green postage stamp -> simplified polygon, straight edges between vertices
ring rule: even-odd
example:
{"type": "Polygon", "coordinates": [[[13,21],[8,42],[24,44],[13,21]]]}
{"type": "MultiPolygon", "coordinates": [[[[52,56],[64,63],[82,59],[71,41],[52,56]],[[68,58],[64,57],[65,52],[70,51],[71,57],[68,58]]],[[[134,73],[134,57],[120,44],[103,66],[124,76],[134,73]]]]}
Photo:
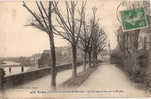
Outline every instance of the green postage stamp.
{"type": "Polygon", "coordinates": [[[133,9],[120,11],[121,19],[122,21],[123,31],[129,31],[133,30],[140,29],[147,27],[148,25],[147,19],[145,13],[144,8],[137,8],[133,9]]]}

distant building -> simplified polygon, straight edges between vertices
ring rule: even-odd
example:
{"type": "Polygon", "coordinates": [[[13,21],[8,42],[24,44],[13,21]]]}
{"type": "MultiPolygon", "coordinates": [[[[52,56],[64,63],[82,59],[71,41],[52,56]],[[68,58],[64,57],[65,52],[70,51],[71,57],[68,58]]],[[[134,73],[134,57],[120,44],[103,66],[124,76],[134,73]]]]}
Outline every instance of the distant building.
{"type": "Polygon", "coordinates": [[[1,66],[20,66],[20,63],[19,63],[12,61],[3,61],[3,65],[2,63],[1,66]]]}
{"type": "Polygon", "coordinates": [[[147,42],[151,42],[151,10],[150,3],[151,5],[150,0],[142,0],[144,1],[139,1],[137,2],[142,2],[143,5],[145,10],[147,21],[148,19],[148,27],[140,30],[139,41],[139,49],[145,48],[145,44],[146,46],[147,42]]]}
{"type": "MultiPolygon", "coordinates": [[[[65,64],[71,63],[72,61],[72,48],[69,46],[66,46],[62,47],[57,47],[55,48],[56,52],[56,65],[65,64]]],[[[51,51],[49,50],[43,50],[43,53],[41,55],[41,59],[39,60],[40,64],[39,62],[40,67],[46,66],[50,65],[51,61],[51,51]]],[[[83,54],[82,50],[81,50],[77,48],[77,61],[81,61],[82,59],[82,52],[83,54]]]]}
{"type": "MultiPolygon", "coordinates": [[[[56,52],[56,56],[59,56],[57,55],[62,56],[60,55],[65,56],[72,56],[72,48],[69,46],[65,46],[63,47],[57,47],[55,48],[56,52]]],[[[82,52],[81,50],[77,48],[77,56],[80,56],[82,52]]],[[[50,50],[44,50],[43,53],[50,53],[51,54],[50,50]]]]}
{"type": "Polygon", "coordinates": [[[41,55],[40,53],[36,54],[33,54],[30,58],[31,63],[35,65],[38,65],[38,60],[40,59],[41,55]]]}
{"type": "Polygon", "coordinates": [[[145,43],[146,45],[148,41],[148,43],[151,42],[151,16],[148,16],[147,14],[148,26],[148,27],[140,30],[139,38],[140,44],[139,42],[139,47],[140,49],[145,47],[145,43]]]}

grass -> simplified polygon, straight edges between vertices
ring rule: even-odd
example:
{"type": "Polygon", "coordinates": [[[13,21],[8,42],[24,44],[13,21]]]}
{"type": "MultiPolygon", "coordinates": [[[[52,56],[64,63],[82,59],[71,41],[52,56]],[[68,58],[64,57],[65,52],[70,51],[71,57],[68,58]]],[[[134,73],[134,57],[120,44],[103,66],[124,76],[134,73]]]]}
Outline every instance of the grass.
{"type": "Polygon", "coordinates": [[[65,88],[78,88],[82,83],[83,85],[83,82],[87,80],[90,75],[98,68],[96,67],[92,68],[88,68],[86,72],[80,72],[77,77],[72,78],[74,77],[72,77],[67,80],[60,85],[60,87],[65,88]]]}

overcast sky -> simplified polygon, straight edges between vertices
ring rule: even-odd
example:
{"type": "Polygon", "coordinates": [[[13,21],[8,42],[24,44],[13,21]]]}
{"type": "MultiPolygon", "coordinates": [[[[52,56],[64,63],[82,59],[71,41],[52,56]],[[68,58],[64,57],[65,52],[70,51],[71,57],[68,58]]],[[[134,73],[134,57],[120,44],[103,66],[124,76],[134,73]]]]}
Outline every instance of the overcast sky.
{"type": "MultiPolygon", "coordinates": [[[[29,56],[35,53],[38,53],[45,49],[49,49],[49,42],[48,37],[46,33],[32,27],[26,27],[23,25],[27,24],[28,19],[31,17],[29,13],[27,12],[25,8],[22,7],[21,2],[0,2],[0,14],[1,12],[0,19],[0,57],[7,56],[29,56]]],[[[97,17],[100,18],[102,26],[104,29],[107,35],[109,41],[110,40],[111,42],[111,47],[114,48],[115,48],[116,44],[116,39],[115,35],[114,35],[119,24],[116,17],[116,8],[118,4],[119,4],[121,0],[93,0],[89,1],[87,0],[87,10],[88,14],[90,12],[91,14],[91,8],[93,7],[97,7],[97,17]]],[[[57,37],[56,36],[55,41],[56,46],[63,46],[67,45],[67,42],[59,37],[57,37]]],[[[33,3],[35,2],[30,2],[33,3]]]]}

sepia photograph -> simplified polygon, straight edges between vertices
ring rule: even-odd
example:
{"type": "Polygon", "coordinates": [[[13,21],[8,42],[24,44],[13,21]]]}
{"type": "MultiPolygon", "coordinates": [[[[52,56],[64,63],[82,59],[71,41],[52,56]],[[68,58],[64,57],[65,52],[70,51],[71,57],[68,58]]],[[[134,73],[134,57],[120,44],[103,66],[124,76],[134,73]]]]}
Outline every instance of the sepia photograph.
{"type": "Polygon", "coordinates": [[[0,3],[0,78],[0,99],[62,99],[85,98],[138,98],[151,97],[151,0],[11,0],[1,0],[0,3]]]}

